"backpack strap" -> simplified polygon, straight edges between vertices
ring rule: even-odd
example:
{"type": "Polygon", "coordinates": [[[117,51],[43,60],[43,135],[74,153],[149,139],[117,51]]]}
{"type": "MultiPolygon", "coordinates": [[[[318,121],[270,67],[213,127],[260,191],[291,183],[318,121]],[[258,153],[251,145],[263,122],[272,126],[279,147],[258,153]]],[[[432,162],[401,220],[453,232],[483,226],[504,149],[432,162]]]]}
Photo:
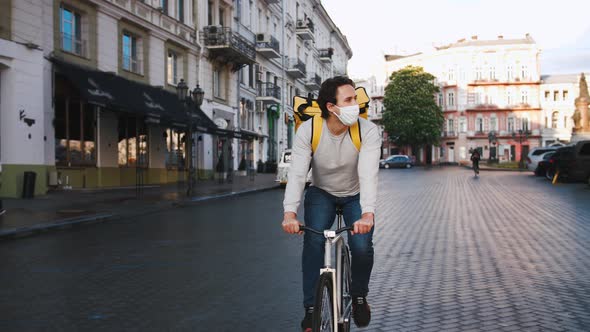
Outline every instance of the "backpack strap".
{"type": "Polygon", "coordinates": [[[350,127],[349,127],[348,131],[351,137],[353,143],[358,151],[360,152],[362,140],[360,129],[360,120],[357,120],[357,123],[356,123],[350,127]]]}
{"type": "Polygon", "coordinates": [[[323,126],[323,120],[321,116],[319,115],[315,115],[317,116],[313,116],[312,121],[313,121],[312,126],[311,138],[312,154],[316,151],[319,144],[323,126]]]}

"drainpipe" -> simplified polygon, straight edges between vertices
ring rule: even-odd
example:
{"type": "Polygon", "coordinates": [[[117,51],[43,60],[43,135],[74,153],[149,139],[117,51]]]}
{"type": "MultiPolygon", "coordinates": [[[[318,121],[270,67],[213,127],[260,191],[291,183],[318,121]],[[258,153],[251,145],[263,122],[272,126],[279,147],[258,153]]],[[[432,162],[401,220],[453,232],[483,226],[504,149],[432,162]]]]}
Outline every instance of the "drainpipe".
{"type": "MultiPolygon", "coordinates": [[[[281,104],[279,108],[278,127],[280,135],[279,142],[283,141],[284,131],[284,121],[281,121],[281,111],[285,117],[286,115],[285,107],[286,103],[285,100],[286,88],[285,71],[286,61],[285,48],[286,50],[285,43],[285,3],[283,0],[281,3],[281,49],[282,47],[281,66],[281,104]]],[[[282,147],[284,145],[277,144],[276,158],[277,164],[281,155],[282,151],[279,151],[278,147],[282,147]]]]}

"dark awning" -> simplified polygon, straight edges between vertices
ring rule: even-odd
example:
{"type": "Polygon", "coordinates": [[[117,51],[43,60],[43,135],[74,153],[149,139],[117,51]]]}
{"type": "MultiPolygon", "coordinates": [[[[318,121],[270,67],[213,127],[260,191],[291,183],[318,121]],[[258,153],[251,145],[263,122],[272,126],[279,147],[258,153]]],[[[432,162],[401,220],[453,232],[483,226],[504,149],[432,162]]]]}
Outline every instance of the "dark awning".
{"type": "MultiPolygon", "coordinates": [[[[184,106],[178,99],[176,95],[166,90],[126,79],[115,74],[85,68],[56,59],[52,59],[58,71],[68,78],[79,90],[82,96],[90,103],[115,110],[134,113],[145,116],[154,122],[170,124],[179,127],[188,127],[189,121],[189,116],[186,112],[184,106]]],[[[192,108],[192,115],[193,125],[211,130],[217,127],[213,121],[199,109],[192,108]]]]}

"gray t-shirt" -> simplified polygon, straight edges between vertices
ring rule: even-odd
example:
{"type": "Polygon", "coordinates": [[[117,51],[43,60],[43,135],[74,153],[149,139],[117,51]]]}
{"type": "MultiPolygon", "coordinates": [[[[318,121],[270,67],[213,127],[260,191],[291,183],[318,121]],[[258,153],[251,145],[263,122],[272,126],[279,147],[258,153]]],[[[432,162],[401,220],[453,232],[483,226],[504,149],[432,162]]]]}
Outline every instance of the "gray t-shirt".
{"type": "Polygon", "coordinates": [[[347,130],[339,136],[333,135],[327,126],[327,121],[323,120],[323,127],[318,147],[312,158],[311,135],[313,121],[309,120],[302,124],[297,131],[291,156],[292,160],[288,173],[288,180],[283,204],[285,212],[297,212],[305,186],[306,179],[310,163],[312,167],[312,185],[338,197],[352,196],[360,193],[360,202],[362,213],[375,212],[381,142],[378,127],[370,121],[360,118],[360,125],[362,142],[360,152],[356,148],[347,130]]]}

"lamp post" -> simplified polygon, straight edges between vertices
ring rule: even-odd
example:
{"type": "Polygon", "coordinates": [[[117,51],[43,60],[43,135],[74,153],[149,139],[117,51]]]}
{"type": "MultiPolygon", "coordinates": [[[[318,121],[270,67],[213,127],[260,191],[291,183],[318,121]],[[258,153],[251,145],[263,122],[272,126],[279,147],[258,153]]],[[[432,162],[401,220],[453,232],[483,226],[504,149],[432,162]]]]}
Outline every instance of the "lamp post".
{"type": "Polygon", "coordinates": [[[196,180],[195,177],[195,172],[193,164],[193,117],[194,111],[190,108],[192,107],[196,110],[201,108],[204,96],[204,91],[200,88],[198,83],[196,88],[189,92],[188,86],[182,78],[176,87],[177,91],[177,96],[182,103],[185,109],[185,113],[187,114],[189,124],[186,142],[186,146],[188,162],[188,169],[187,196],[191,198],[196,180]]]}
{"type": "Polygon", "coordinates": [[[523,155],[522,142],[528,140],[529,131],[527,130],[519,129],[518,132],[512,132],[512,136],[515,140],[518,136],[518,140],[520,148],[520,153],[519,168],[524,168],[524,160],[523,155]]]}
{"type": "Polygon", "coordinates": [[[488,137],[490,148],[490,155],[489,162],[492,163],[496,162],[497,158],[496,151],[497,138],[496,133],[495,131],[490,131],[488,135],[488,137]]]}

